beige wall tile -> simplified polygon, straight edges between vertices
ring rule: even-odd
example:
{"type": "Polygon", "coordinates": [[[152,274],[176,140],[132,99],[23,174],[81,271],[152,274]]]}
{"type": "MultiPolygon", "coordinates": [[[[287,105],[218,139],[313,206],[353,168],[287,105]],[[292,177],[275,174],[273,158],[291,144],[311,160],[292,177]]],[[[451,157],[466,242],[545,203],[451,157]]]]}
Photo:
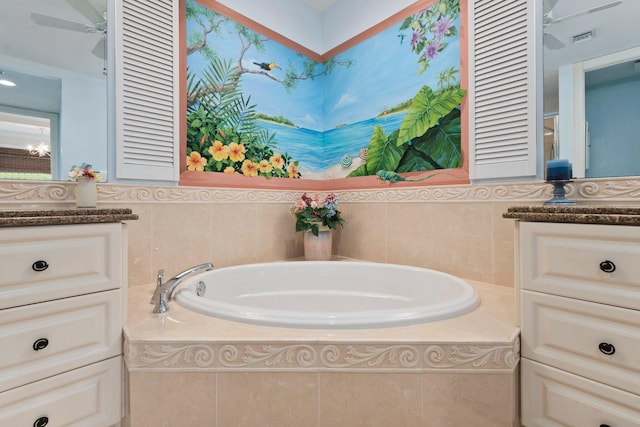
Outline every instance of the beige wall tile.
{"type": "Polygon", "coordinates": [[[493,265],[494,273],[492,283],[505,286],[514,287],[515,280],[514,275],[515,262],[514,251],[514,238],[515,220],[502,218],[502,214],[507,211],[508,207],[517,205],[513,203],[493,203],[493,258],[494,260],[493,265]]]}
{"type": "Polygon", "coordinates": [[[304,427],[317,425],[317,382],[318,374],[314,373],[278,372],[254,372],[248,373],[224,372],[218,374],[218,427],[304,427]]]}
{"type": "Polygon", "coordinates": [[[387,205],[383,203],[341,203],[340,209],[345,219],[345,224],[340,234],[335,253],[339,255],[364,260],[378,262],[386,262],[386,236],[387,214],[387,205]]]}
{"type": "Polygon", "coordinates": [[[515,425],[515,415],[517,411],[517,403],[516,374],[477,374],[425,373],[423,378],[424,386],[424,399],[423,405],[424,416],[422,427],[462,426],[485,427],[511,427],[515,425]]]}
{"type": "Polygon", "coordinates": [[[211,259],[215,266],[219,267],[258,262],[260,250],[257,239],[257,213],[259,208],[258,204],[232,203],[228,204],[222,203],[216,203],[211,206],[212,223],[207,235],[212,246],[211,259]]]}
{"type": "Polygon", "coordinates": [[[128,250],[128,286],[137,286],[147,284],[152,282],[155,275],[153,271],[153,259],[152,255],[153,235],[153,205],[148,204],[131,205],[131,209],[138,215],[139,219],[134,221],[127,221],[127,228],[128,250]]]}
{"type": "Polygon", "coordinates": [[[421,375],[416,373],[321,373],[319,397],[319,427],[373,427],[400,426],[404,427],[421,426],[421,392],[422,382],[421,375]]]}
{"type": "Polygon", "coordinates": [[[281,260],[291,259],[303,256],[302,233],[296,233],[295,228],[295,217],[289,212],[290,204],[261,204],[257,212],[257,218],[256,243],[258,246],[258,258],[260,262],[283,261],[281,260]]]}
{"type": "Polygon", "coordinates": [[[153,211],[152,248],[153,261],[152,266],[154,273],[163,268],[166,278],[195,265],[211,261],[211,248],[212,244],[211,225],[211,209],[209,204],[201,203],[186,204],[180,203],[163,203],[155,206],[153,211]]]}
{"type": "Polygon", "coordinates": [[[431,205],[424,203],[391,203],[387,207],[386,246],[386,262],[430,268],[434,252],[437,247],[433,239],[431,224],[431,205]]]}
{"type": "Polygon", "coordinates": [[[216,426],[216,374],[204,372],[134,372],[129,374],[130,391],[129,404],[130,415],[129,420],[131,427],[145,427],[216,426]]]}
{"type": "Polygon", "coordinates": [[[433,259],[433,265],[435,269],[464,278],[486,282],[491,282],[493,278],[492,262],[493,246],[492,224],[493,226],[492,207],[490,203],[434,203],[432,207],[432,217],[433,243],[435,247],[433,259]]]}

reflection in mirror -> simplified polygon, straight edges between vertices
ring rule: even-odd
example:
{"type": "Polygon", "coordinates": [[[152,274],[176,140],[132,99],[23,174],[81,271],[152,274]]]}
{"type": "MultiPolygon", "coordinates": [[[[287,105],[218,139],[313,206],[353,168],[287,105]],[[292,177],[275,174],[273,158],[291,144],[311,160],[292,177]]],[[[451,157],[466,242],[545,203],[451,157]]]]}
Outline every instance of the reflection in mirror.
{"type": "Polygon", "coordinates": [[[56,134],[58,116],[54,114],[46,115],[28,110],[14,109],[4,111],[0,106],[0,179],[26,179],[51,180],[52,174],[52,165],[50,161],[51,151],[57,149],[56,134]]]}
{"type": "Polygon", "coordinates": [[[66,180],[69,169],[76,164],[89,163],[105,177],[107,168],[107,125],[106,0],[31,0],[14,2],[0,14],[0,79],[12,81],[15,85],[0,85],[0,178],[35,179],[48,179],[40,173],[50,174],[52,180],[66,180]],[[39,166],[24,166],[23,170],[10,172],[5,165],[21,150],[20,158],[39,157],[38,161],[31,160],[26,163],[39,166]],[[41,156],[37,149],[40,143],[47,143],[50,155],[41,156]],[[42,119],[50,124],[50,141],[45,141],[47,126],[43,125],[42,119]],[[48,163],[48,172],[43,172],[42,163],[48,163]],[[29,144],[36,148],[27,149],[29,144]],[[36,154],[28,153],[35,150],[36,154]]]}
{"type": "MultiPolygon", "coordinates": [[[[636,29],[636,22],[640,14],[640,0],[542,0],[544,5],[544,15],[542,24],[544,36],[544,103],[545,133],[552,133],[557,142],[555,151],[545,150],[545,160],[552,158],[567,158],[571,160],[575,177],[596,177],[640,175],[639,167],[627,167],[621,161],[636,158],[622,142],[622,133],[632,133],[628,120],[621,120],[621,114],[628,111],[627,103],[639,99],[628,94],[621,98],[611,95],[602,97],[603,75],[610,81],[625,80],[631,77],[616,77],[602,58],[640,45],[640,33],[636,29]],[[594,99],[595,94],[599,96],[599,107],[608,112],[616,114],[616,119],[586,119],[586,114],[597,114],[594,109],[584,105],[586,99],[594,99]],[[600,81],[590,89],[585,89],[585,82],[594,78],[585,72],[585,64],[595,64],[599,62],[599,66],[591,65],[592,70],[604,68],[598,71],[600,81]],[[555,124],[547,118],[558,117],[555,124]],[[583,95],[576,95],[574,89],[579,89],[583,95]],[[578,72],[582,75],[575,79],[578,72]]],[[[624,61],[631,64],[640,57],[624,61]]]]}

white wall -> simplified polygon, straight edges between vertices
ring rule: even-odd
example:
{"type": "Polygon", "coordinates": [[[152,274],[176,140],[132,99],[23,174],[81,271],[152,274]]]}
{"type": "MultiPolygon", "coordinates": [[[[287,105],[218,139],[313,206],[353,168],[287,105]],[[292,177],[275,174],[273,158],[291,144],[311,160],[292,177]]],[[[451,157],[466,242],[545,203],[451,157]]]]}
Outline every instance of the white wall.
{"type": "Polygon", "coordinates": [[[412,4],[416,0],[340,0],[322,14],[317,12],[299,0],[271,0],[267,2],[260,2],[241,0],[219,0],[220,3],[317,53],[322,54],[345,42],[412,4]]]}
{"type": "Polygon", "coordinates": [[[236,0],[219,0],[218,2],[251,19],[261,24],[283,36],[317,53],[322,53],[322,32],[320,15],[305,3],[299,0],[280,0],[258,1],[236,0]]]}
{"type": "Polygon", "coordinates": [[[415,0],[341,0],[322,14],[322,21],[323,39],[322,41],[323,53],[347,41],[414,3],[415,0]]]}

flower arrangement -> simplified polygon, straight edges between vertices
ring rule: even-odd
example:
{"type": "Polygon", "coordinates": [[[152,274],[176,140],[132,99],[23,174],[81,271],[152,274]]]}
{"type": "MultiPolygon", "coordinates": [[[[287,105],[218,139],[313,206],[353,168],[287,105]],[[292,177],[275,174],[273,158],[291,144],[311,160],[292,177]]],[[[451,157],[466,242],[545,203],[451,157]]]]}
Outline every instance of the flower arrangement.
{"type": "Polygon", "coordinates": [[[90,180],[100,180],[100,174],[92,170],[92,165],[83,163],[79,166],[73,165],[68,174],[68,181],[76,181],[80,178],[86,178],[90,180]]]}
{"type": "Polygon", "coordinates": [[[318,237],[319,226],[325,226],[331,229],[336,229],[338,225],[342,226],[344,221],[339,210],[337,208],[338,200],[334,193],[328,194],[322,201],[319,195],[315,195],[310,198],[305,192],[301,197],[290,209],[291,213],[295,215],[296,219],[296,231],[304,231],[311,230],[314,235],[318,237]]]}

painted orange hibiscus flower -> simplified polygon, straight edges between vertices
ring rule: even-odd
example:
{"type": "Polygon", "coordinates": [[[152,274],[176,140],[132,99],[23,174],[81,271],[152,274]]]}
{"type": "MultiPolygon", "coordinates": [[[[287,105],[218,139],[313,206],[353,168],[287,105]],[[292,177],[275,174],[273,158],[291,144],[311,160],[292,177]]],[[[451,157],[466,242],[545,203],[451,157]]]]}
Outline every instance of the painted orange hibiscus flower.
{"type": "Polygon", "coordinates": [[[246,158],[243,163],[241,168],[243,175],[248,176],[254,177],[258,175],[258,164],[254,163],[250,160],[246,158]]]}
{"type": "Polygon", "coordinates": [[[239,162],[245,160],[245,154],[246,150],[243,144],[240,144],[233,142],[228,145],[229,151],[229,159],[234,162],[239,162]]]}
{"type": "Polygon", "coordinates": [[[229,156],[230,152],[230,148],[222,143],[221,141],[216,140],[213,144],[208,150],[208,151],[212,156],[214,160],[219,161],[226,160],[229,156]]]}
{"type": "Polygon", "coordinates": [[[207,159],[202,157],[199,152],[193,151],[187,156],[186,161],[187,169],[193,171],[203,171],[205,166],[207,165],[207,159]]]}
{"type": "Polygon", "coordinates": [[[276,153],[270,157],[269,161],[274,168],[281,170],[283,169],[285,162],[280,153],[276,153]]]}
{"type": "Polygon", "coordinates": [[[267,174],[273,171],[273,167],[268,161],[263,159],[263,160],[260,161],[259,166],[259,171],[262,173],[267,174]]]}
{"type": "Polygon", "coordinates": [[[298,178],[299,174],[298,168],[293,162],[288,164],[287,171],[290,179],[291,178],[298,178]]]}

